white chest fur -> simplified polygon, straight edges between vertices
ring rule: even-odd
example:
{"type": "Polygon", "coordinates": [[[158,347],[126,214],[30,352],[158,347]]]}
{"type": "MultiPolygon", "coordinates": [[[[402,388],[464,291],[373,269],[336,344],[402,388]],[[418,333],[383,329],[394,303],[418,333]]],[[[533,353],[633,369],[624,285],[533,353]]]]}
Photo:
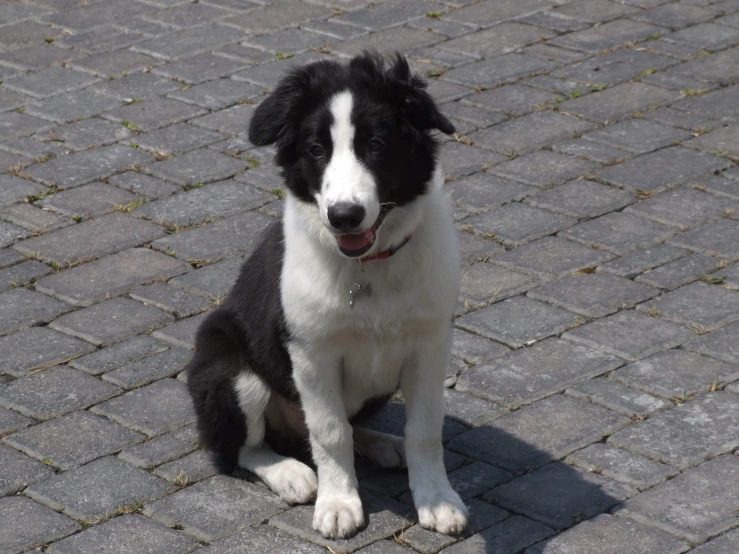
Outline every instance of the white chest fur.
{"type": "MultiPolygon", "coordinates": [[[[403,367],[413,361],[426,340],[442,325],[449,325],[459,289],[459,254],[456,233],[448,200],[439,185],[402,212],[397,209],[384,223],[390,231],[385,237],[396,244],[407,234],[406,227],[414,224],[412,239],[392,257],[363,263],[362,268],[372,286],[372,295],[359,299],[352,309],[349,305],[349,293],[360,263],[343,259],[330,249],[332,237],[322,237],[320,221],[314,222],[307,206],[293,199],[288,200],[285,219],[285,255],[281,284],[282,303],[289,331],[294,339],[326,353],[328,358],[340,360],[342,370],[343,396],[347,414],[352,415],[369,398],[393,392],[397,388],[403,367]]],[[[378,245],[384,249],[392,243],[378,245]]]]}

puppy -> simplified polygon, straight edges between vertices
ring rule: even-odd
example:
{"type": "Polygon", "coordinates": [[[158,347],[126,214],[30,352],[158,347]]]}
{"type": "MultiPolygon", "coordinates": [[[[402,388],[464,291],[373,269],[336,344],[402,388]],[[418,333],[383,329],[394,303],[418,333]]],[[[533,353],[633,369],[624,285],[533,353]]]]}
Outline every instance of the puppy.
{"type": "Polygon", "coordinates": [[[197,335],[195,356],[189,368],[188,386],[195,405],[203,445],[256,474],[287,503],[304,503],[315,499],[313,527],[327,538],[349,538],[365,524],[354,467],[354,449],[381,467],[408,467],[411,490],[421,526],[444,533],[456,533],[465,529],[468,511],[446,476],[441,438],[444,409],[444,382],[450,358],[453,313],[459,288],[460,257],[450,202],[442,191],[443,177],[438,161],[438,146],[431,133],[436,130],[450,135],[455,128],[439,111],[420,79],[400,54],[389,60],[367,51],[345,65],[324,60],[291,71],[255,111],[248,134],[254,145],[276,145],[276,159],[288,190],[283,221],[268,228],[224,303],[206,318],[197,335]],[[399,388],[408,411],[404,439],[353,426],[359,417],[384,404],[399,388]],[[275,445],[286,439],[308,440],[318,474],[299,460],[276,453],[275,445]]]}

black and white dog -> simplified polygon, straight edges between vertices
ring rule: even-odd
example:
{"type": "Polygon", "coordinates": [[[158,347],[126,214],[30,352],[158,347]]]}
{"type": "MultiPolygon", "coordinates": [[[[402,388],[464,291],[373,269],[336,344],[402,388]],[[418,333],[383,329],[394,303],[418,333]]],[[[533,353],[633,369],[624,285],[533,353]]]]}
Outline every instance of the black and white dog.
{"type": "Polygon", "coordinates": [[[259,246],[246,262],[229,298],[202,323],[188,377],[203,445],[256,474],[287,503],[304,503],[316,498],[313,527],[327,538],[349,537],[365,524],[354,467],[354,449],[381,467],[406,466],[421,526],[445,533],[461,532],[467,524],[467,509],[445,475],[441,437],[444,409],[443,385],[449,362],[452,337],[451,319],[459,289],[459,251],[450,202],[442,191],[443,177],[437,159],[437,145],[430,131],[453,132],[454,127],[441,113],[402,55],[388,60],[367,52],[342,65],[331,60],[314,63],[289,72],[272,94],[257,107],[249,128],[249,138],[255,145],[274,145],[288,191],[283,221],[268,228],[259,246]],[[400,388],[408,411],[404,439],[356,427],[357,417],[382,404],[400,388]],[[308,439],[318,475],[307,464],[275,452],[276,442],[285,437],[308,439]]]}

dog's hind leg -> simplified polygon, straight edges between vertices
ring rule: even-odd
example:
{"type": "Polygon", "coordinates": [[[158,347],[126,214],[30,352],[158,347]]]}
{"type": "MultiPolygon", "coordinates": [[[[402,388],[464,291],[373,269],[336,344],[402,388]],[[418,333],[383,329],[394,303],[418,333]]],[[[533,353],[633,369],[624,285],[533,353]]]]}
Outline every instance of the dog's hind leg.
{"type": "Polygon", "coordinates": [[[404,442],[402,437],[360,427],[356,425],[353,428],[353,438],[356,451],[358,455],[367,459],[372,463],[381,468],[402,468],[406,466],[404,442]]]}
{"type": "Polygon", "coordinates": [[[236,381],[236,391],[241,409],[245,415],[249,432],[243,445],[239,451],[238,458],[238,465],[254,473],[287,504],[307,503],[315,498],[318,484],[316,473],[309,467],[296,459],[279,455],[263,442],[265,431],[265,417],[264,412],[270,397],[270,389],[260,378],[251,373],[242,373],[236,381]]]}
{"type": "Polygon", "coordinates": [[[307,466],[294,459],[279,456],[264,443],[265,427],[265,410],[272,394],[271,388],[245,366],[241,352],[239,331],[228,314],[215,310],[209,317],[198,332],[195,355],[188,370],[188,387],[194,403],[201,442],[204,447],[219,454],[228,461],[255,473],[276,493],[287,503],[309,502],[315,495],[317,488],[316,474],[307,466]]]}

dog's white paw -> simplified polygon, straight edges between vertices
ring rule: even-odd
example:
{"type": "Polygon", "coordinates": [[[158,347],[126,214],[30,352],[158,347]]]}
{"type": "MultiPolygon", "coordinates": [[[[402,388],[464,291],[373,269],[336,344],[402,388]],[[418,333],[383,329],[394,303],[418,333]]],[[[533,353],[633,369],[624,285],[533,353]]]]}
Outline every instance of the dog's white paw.
{"type": "Polygon", "coordinates": [[[416,495],[416,508],[421,526],[425,528],[446,534],[456,534],[462,532],[467,526],[468,510],[459,496],[450,486],[435,490],[437,491],[428,490],[416,495]]]}
{"type": "Polygon", "coordinates": [[[318,485],[318,480],[315,472],[309,467],[300,461],[293,459],[288,459],[275,464],[273,474],[268,484],[273,491],[280,496],[281,500],[289,504],[303,504],[312,501],[316,496],[318,485]]]}
{"type": "Polygon", "coordinates": [[[364,525],[364,518],[362,504],[357,492],[353,492],[339,495],[330,494],[319,497],[316,503],[313,521],[313,528],[326,538],[333,539],[350,538],[364,525]]]}

